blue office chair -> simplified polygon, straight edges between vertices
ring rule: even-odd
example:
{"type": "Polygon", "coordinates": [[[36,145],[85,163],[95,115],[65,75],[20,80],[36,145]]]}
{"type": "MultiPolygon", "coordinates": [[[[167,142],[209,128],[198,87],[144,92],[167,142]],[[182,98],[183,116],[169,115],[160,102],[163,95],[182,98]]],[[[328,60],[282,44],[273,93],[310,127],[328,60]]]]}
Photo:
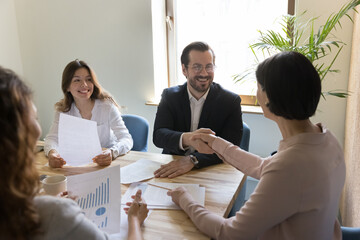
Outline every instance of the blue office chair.
{"type": "Polygon", "coordinates": [[[243,131],[242,138],[240,144],[240,148],[246,151],[249,151],[250,132],[250,129],[248,125],[244,122],[243,123],[243,131]]]}
{"type": "MultiPolygon", "coordinates": [[[[245,195],[246,191],[247,179],[246,179],[243,186],[240,191],[228,216],[229,217],[230,217],[234,216],[237,211],[242,207],[245,201],[245,195]]],[[[246,151],[250,150],[249,149],[250,133],[250,129],[248,125],[244,122],[243,123],[243,131],[242,138],[240,144],[240,148],[246,151]]]]}
{"type": "Polygon", "coordinates": [[[346,227],[341,226],[342,234],[342,239],[345,240],[360,240],[360,228],[346,227]]]}
{"type": "Polygon", "coordinates": [[[140,116],[136,115],[128,114],[123,114],[122,117],[124,122],[130,133],[132,137],[134,142],[132,150],[136,151],[147,152],[148,148],[148,143],[149,125],[148,121],[144,118],[140,116]]]}

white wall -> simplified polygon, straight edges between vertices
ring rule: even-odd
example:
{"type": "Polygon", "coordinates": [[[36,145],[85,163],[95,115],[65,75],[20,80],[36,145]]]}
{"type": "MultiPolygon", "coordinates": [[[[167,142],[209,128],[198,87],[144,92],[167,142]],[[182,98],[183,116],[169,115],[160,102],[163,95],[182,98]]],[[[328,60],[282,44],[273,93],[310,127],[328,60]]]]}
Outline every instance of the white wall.
{"type": "MultiPolygon", "coordinates": [[[[341,21],[342,27],[337,26],[337,31],[332,32],[334,35],[347,44],[344,48],[334,64],[334,68],[340,70],[340,73],[330,73],[322,83],[323,91],[336,90],[347,90],[348,79],[349,75],[350,57],[353,23],[345,16],[341,21]]],[[[281,135],[277,128],[277,126],[267,119],[262,116],[251,114],[244,114],[244,119],[251,128],[250,151],[263,156],[267,155],[277,148],[281,135]]],[[[343,146],[344,142],[346,99],[328,96],[325,100],[321,98],[318,109],[312,120],[314,123],[321,122],[334,133],[341,145],[343,146]]],[[[347,0],[332,1],[320,0],[316,1],[310,0],[296,0],[296,12],[300,14],[307,10],[306,17],[320,17],[316,21],[317,25],[315,29],[324,24],[330,14],[338,12],[341,7],[349,1],[347,0]]],[[[332,59],[328,59],[326,63],[330,63],[332,59]]],[[[353,11],[348,14],[353,17],[353,11]]]]}
{"type": "Polygon", "coordinates": [[[272,121],[259,114],[248,114],[244,113],[243,116],[243,121],[246,122],[250,129],[250,140],[249,151],[263,157],[268,156],[273,152],[277,150],[278,144],[281,139],[281,134],[275,122],[272,121]]]}
{"type": "MultiPolygon", "coordinates": [[[[44,136],[50,127],[53,116],[53,104],[62,97],[60,86],[62,70],[68,62],[77,58],[87,61],[95,70],[102,85],[114,95],[120,105],[128,106],[126,113],[140,114],[149,120],[151,128],[151,132],[157,107],[145,106],[145,102],[153,97],[153,72],[151,10],[150,0],[109,0],[105,1],[93,0],[65,0],[59,1],[37,0],[15,0],[16,20],[14,18],[12,0],[5,0],[5,9],[0,8],[0,19],[7,12],[6,19],[15,25],[16,21],[20,41],[18,49],[12,45],[17,38],[16,26],[11,27],[12,32],[0,46],[0,50],[11,47],[16,49],[6,52],[4,63],[15,70],[22,72],[21,64],[16,61],[10,59],[14,51],[18,55],[16,59],[22,57],[23,73],[35,91],[35,99],[44,136]]],[[[244,114],[243,119],[247,122],[251,129],[250,151],[265,157],[276,149],[281,136],[275,124],[261,115],[249,114],[244,114]]],[[[335,98],[329,98],[326,102],[322,101],[318,112],[313,120],[323,122],[333,131],[342,144],[344,136],[344,122],[346,101],[335,98]]],[[[342,22],[343,29],[336,33],[347,44],[337,62],[336,67],[342,70],[342,74],[331,76],[324,82],[324,87],[328,89],[346,89],[348,77],[352,26],[346,18],[342,22]],[[335,77],[342,81],[334,81],[335,77]]],[[[331,13],[337,11],[345,1],[307,0],[297,1],[298,13],[306,9],[310,15],[321,16],[320,20],[325,18],[331,13]]],[[[152,134],[151,134],[149,151],[160,152],[152,143],[152,134]]],[[[0,20],[0,30],[7,29],[8,24],[3,24],[0,20]]]]}
{"type": "MultiPolygon", "coordinates": [[[[348,81],[349,75],[350,57],[352,38],[353,23],[345,16],[341,21],[342,27],[337,26],[337,31],[332,32],[336,37],[347,44],[343,49],[341,53],[338,57],[334,65],[334,69],[339,69],[341,73],[331,73],[327,75],[322,84],[323,90],[327,91],[332,90],[347,90],[348,81]]],[[[312,118],[314,122],[321,122],[333,132],[343,147],[344,140],[345,122],[346,99],[342,99],[334,97],[327,97],[326,100],[321,99],[316,115],[312,118]]],[[[349,2],[348,0],[329,1],[323,0],[319,1],[307,0],[298,0],[296,4],[297,6],[297,12],[300,13],[307,10],[306,16],[320,17],[315,21],[319,24],[323,25],[330,14],[338,12],[343,5],[349,2]]],[[[348,14],[353,17],[353,11],[348,14]]],[[[328,59],[326,63],[330,63],[330,59],[328,59]]]]}
{"type": "Polygon", "coordinates": [[[105,1],[91,0],[63,0],[59,1],[37,0],[16,0],[15,4],[20,38],[20,48],[22,53],[24,66],[24,73],[35,92],[35,102],[38,108],[39,119],[45,136],[51,124],[53,117],[53,106],[62,96],[60,85],[62,72],[67,63],[77,58],[85,61],[91,65],[95,70],[102,86],[114,95],[119,104],[127,107],[126,113],[132,113],[141,115],[149,119],[151,127],[153,125],[154,107],[145,106],[146,100],[153,96],[152,43],[150,0],[142,0],[131,1],[123,0],[109,0],[105,1]]]}
{"type": "Polygon", "coordinates": [[[20,75],[22,75],[23,71],[20,52],[19,45],[19,41],[17,25],[14,3],[12,0],[0,0],[0,31],[1,35],[0,40],[0,66],[7,68],[9,68],[13,70],[20,75]]]}

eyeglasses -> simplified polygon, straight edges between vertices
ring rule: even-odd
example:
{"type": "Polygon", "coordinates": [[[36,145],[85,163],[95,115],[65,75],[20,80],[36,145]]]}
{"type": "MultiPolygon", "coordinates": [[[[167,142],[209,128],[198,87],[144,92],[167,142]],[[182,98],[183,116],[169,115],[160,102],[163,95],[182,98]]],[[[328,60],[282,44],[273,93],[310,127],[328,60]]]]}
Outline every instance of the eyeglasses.
{"type": "MultiPolygon", "coordinates": [[[[194,72],[198,74],[198,73],[202,72],[203,68],[203,65],[199,64],[195,64],[190,67],[192,68],[194,72]]],[[[205,71],[208,73],[213,73],[216,67],[214,64],[209,64],[205,66],[205,71]]],[[[189,68],[189,65],[188,66],[189,68]]]]}

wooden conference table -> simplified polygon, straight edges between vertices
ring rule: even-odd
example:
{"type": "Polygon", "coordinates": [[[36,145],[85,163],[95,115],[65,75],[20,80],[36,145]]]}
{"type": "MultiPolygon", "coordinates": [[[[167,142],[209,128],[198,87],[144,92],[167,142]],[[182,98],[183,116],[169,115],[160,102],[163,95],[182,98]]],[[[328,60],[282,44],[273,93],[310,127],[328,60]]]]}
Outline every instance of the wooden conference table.
{"type": "MultiPolygon", "coordinates": [[[[181,176],[172,179],[164,178],[153,178],[147,182],[161,182],[184,183],[201,184],[199,185],[206,188],[205,199],[205,207],[215,213],[221,216],[227,216],[233,205],[233,204],[245,181],[244,174],[227,164],[220,164],[208,167],[203,169],[193,170],[181,176]]],[[[210,239],[198,230],[187,215],[183,211],[175,210],[153,210],[149,216],[142,229],[144,235],[144,239],[164,239],[168,240],[175,239],[210,239]]],[[[85,167],[67,167],[56,169],[45,166],[47,160],[43,151],[36,154],[36,160],[37,168],[40,174],[53,175],[57,175],[61,174],[65,176],[95,171],[105,167],[100,167],[95,164],[91,164],[85,167]]],[[[132,151],[127,154],[119,157],[112,162],[111,166],[118,165],[122,167],[143,158],[163,163],[167,163],[182,156],[178,156],[144,152],[132,151]]],[[[121,185],[122,196],[130,185],[121,185]]]]}

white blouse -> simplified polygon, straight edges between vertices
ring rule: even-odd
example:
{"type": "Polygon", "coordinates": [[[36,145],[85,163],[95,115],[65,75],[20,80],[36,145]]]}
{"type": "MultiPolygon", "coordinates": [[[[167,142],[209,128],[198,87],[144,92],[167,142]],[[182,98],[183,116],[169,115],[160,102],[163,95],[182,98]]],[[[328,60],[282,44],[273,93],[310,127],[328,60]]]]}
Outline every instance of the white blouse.
{"type": "MultiPolygon", "coordinates": [[[[97,122],[97,127],[100,143],[102,148],[110,148],[113,153],[113,157],[115,158],[120,155],[126,154],[133,146],[133,140],[131,136],[122,119],[121,114],[119,110],[111,101],[105,100],[96,99],[94,106],[92,110],[92,116],[90,120],[97,122]]],[[[53,123],[50,130],[45,139],[45,143],[44,150],[47,157],[49,152],[49,151],[53,149],[58,150],[58,129],[60,112],[56,111],[53,123]]],[[[63,113],[71,116],[82,117],[78,109],[75,105],[75,103],[72,103],[70,111],[63,113]]]]}

